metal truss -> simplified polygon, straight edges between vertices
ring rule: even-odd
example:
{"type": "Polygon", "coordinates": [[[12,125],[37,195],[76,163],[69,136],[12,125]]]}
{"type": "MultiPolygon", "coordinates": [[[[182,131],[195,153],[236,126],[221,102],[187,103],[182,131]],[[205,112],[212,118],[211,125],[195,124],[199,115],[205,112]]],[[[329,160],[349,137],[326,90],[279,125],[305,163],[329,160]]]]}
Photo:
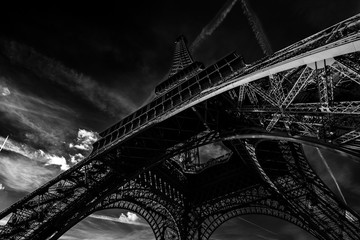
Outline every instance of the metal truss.
{"type": "Polygon", "coordinates": [[[101,133],[101,139],[94,144],[92,153],[79,163],[0,213],[0,219],[10,216],[6,225],[0,227],[0,239],[57,239],[75,224],[96,211],[109,208],[124,208],[137,213],[144,217],[154,231],[156,239],[208,239],[215,229],[230,218],[245,214],[264,214],[284,219],[304,229],[319,239],[360,239],[359,215],[334,195],[312,170],[302,150],[301,143],[324,147],[358,157],[360,153],[360,88],[359,84],[360,68],[360,14],[344,21],[275,53],[267,58],[251,64],[245,64],[241,56],[235,53],[230,54],[204,69],[202,64],[194,62],[188,52],[183,38],[179,38],[176,44],[173,66],[169,78],[157,86],[157,95],[155,99],[101,133]],[[200,164],[183,166],[178,158],[187,154],[191,164],[198,161],[192,151],[201,146],[219,141],[232,151],[229,155],[200,164]]]}
{"type": "Polygon", "coordinates": [[[244,144],[248,150],[248,154],[254,162],[256,168],[264,180],[261,185],[254,188],[244,189],[243,192],[232,195],[225,196],[216,202],[210,202],[202,207],[199,211],[203,212],[203,222],[201,225],[201,239],[208,239],[214,230],[224,222],[233,217],[242,215],[255,213],[268,215],[280,218],[293,223],[304,229],[319,239],[357,239],[359,236],[359,216],[336,197],[322,182],[312,170],[303,153],[301,145],[284,141],[263,142],[258,143],[256,149],[254,145],[245,141],[244,144]],[[279,158],[272,158],[270,163],[268,157],[261,159],[270,153],[279,156],[279,158]]]}
{"type": "MultiPolygon", "coordinates": [[[[106,193],[94,192],[87,204],[80,209],[71,209],[71,215],[66,214],[64,218],[59,218],[55,227],[61,225],[49,238],[56,239],[79,221],[94,212],[102,209],[118,207],[133,211],[143,216],[152,228],[157,239],[163,239],[165,234],[170,233],[178,239],[196,239],[199,235],[201,239],[208,239],[216,228],[229,218],[242,214],[265,214],[281,218],[299,226],[321,239],[337,239],[330,237],[325,237],[323,230],[330,225],[334,228],[335,224],[326,218],[331,216],[326,212],[331,210],[333,215],[339,211],[351,217],[352,221],[358,222],[358,215],[336,199],[334,201],[334,196],[323,184],[311,170],[301,150],[301,146],[287,142],[277,142],[278,148],[271,147],[271,151],[284,159],[271,158],[274,163],[262,163],[262,156],[257,152],[265,151],[260,142],[256,145],[253,139],[249,141],[233,141],[233,147],[239,160],[231,160],[244,163],[246,174],[236,173],[236,176],[241,175],[245,179],[231,180],[234,184],[229,186],[228,179],[224,179],[229,189],[224,188],[223,184],[201,193],[194,200],[190,199],[185,189],[192,185],[187,176],[180,177],[174,179],[165,162],[152,170],[144,171],[135,178],[121,184],[117,184],[106,193]],[[317,220],[311,211],[316,207],[310,208],[310,198],[314,201],[322,201],[324,205],[315,209],[320,212],[321,220],[317,220]],[[256,171],[260,173],[258,178],[253,179],[256,171]],[[313,183],[313,184],[304,188],[304,183],[313,183]],[[321,200],[313,200],[318,196],[323,196],[321,200]],[[322,224],[323,228],[319,229],[313,228],[322,224]],[[282,173],[274,175],[274,171],[282,173]],[[226,191],[219,195],[219,191],[226,191]],[[300,163],[301,168],[297,169],[300,163]]],[[[197,137],[197,142],[192,143],[193,146],[220,140],[225,136],[207,134],[201,139],[197,137]]],[[[353,236],[359,226],[353,226],[351,221],[348,225],[350,233],[346,233],[347,227],[340,232],[345,236],[353,236]]],[[[71,206],[74,195],[61,195],[61,202],[71,206]]],[[[7,238],[11,239],[25,239],[29,236],[42,236],[41,234],[33,235],[18,235],[19,228],[10,228],[17,233],[17,238],[7,238]]],[[[43,213],[39,207],[46,204],[45,200],[32,205],[38,213],[43,213]]],[[[71,188],[69,183],[61,182],[62,193],[71,188]]],[[[23,222],[15,222],[13,217],[14,224],[22,225],[30,220],[22,215],[16,214],[22,218],[23,222]]],[[[183,147],[181,151],[176,148],[172,148],[172,155],[185,151],[187,147],[183,147]]],[[[207,178],[215,180],[220,176],[218,172],[214,172],[207,178]]],[[[47,219],[57,217],[53,215],[41,219],[40,226],[47,223],[47,219]]],[[[57,200],[47,199],[52,209],[56,206],[57,200]]],[[[33,201],[28,201],[28,205],[23,203],[22,207],[28,206],[33,201]]],[[[107,170],[101,170],[101,174],[106,174],[107,170]]],[[[32,227],[34,228],[34,223],[30,222],[32,227]]],[[[70,179],[73,174],[65,179],[70,179]]],[[[63,212],[68,210],[63,208],[63,212]]],[[[345,217],[344,221],[349,220],[345,217]]]]}
{"type": "MultiPolygon", "coordinates": [[[[355,54],[344,55],[338,60],[319,61],[299,69],[293,69],[281,74],[286,76],[287,82],[282,81],[282,91],[287,93],[280,102],[272,93],[280,91],[274,87],[280,85],[276,83],[270,84],[271,87],[268,95],[258,84],[255,92],[265,100],[262,104],[254,104],[251,100],[239,110],[246,117],[263,125],[266,131],[284,131],[291,135],[299,135],[317,138],[327,142],[332,142],[340,145],[346,143],[350,144],[359,137],[359,122],[355,119],[351,125],[344,126],[340,119],[352,118],[359,119],[355,116],[359,114],[360,106],[357,100],[360,96],[355,89],[359,88],[354,76],[360,64],[354,60],[360,54],[354,53],[355,54]],[[342,67],[340,61],[345,62],[355,70],[350,70],[346,67],[342,67]],[[274,102],[278,102],[278,106],[275,106],[274,102]],[[348,71],[353,71],[351,76],[348,71]],[[346,97],[348,101],[343,101],[346,97]]],[[[261,79],[260,84],[270,80],[277,79],[273,77],[269,79],[261,79]]]]}
{"type": "Polygon", "coordinates": [[[181,36],[176,39],[175,46],[174,55],[172,65],[169,73],[169,77],[170,77],[186,67],[192,63],[193,63],[193,60],[186,45],[186,39],[183,37],[185,36],[181,36]]]}
{"type": "Polygon", "coordinates": [[[336,139],[334,141],[339,144],[343,144],[351,141],[356,139],[360,137],[360,130],[353,130],[351,131],[346,133],[342,135],[336,139]]]}

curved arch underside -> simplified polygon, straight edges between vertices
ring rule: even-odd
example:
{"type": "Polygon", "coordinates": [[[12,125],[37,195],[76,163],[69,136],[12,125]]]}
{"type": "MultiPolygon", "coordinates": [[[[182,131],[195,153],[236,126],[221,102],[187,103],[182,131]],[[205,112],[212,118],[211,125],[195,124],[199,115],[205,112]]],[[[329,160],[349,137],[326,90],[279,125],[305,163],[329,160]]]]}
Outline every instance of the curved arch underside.
{"type": "MultiPolygon", "coordinates": [[[[359,160],[360,154],[360,52],[360,14],[278,52],[267,59],[245,67],[236,53],[228,56],[193,77],[180,81],[177,87],[167,90],[155,100],[102,133],[103,138],[94,145],[94,150],[90,156],[1,213],[0,218],[12,214],[6,225],[0,227],[1,239],[56,239],[82,219],[97,210],[116,207],[127,208],[140,214],[148,221],[158,239],[208,239],[218,226],[231,217],[243,214],[266,214],[284,219],[306,230],[319,239],[360,239],[359,215],[334,195],[314,172],[302,150],[302,143],[330,149],[337,153],[345,153],[359,160]],[[207,164],[203,171],[193,174],[188,173],[171,159],[176,155],[219,140],[233,153],[227,161],[207,164]]],[[[196,162],[190,156],[189,161],[196,162]]]]}
{"type": "Polygon", "coordinates": [[[165,239],[169,228],[173,239],[209,239],[213,232],[223,223],[232,217],[249,214],[264,214],[282,219],[298,226],[319,239],[337,239],[341,236],[345,239],[353,239],[357,237],[359,226],[358,215],[337,198],[322,182],[311,168],[303,152],[301,144],[284,140],[254,139],[244,139],[235,134],[224,143],[234,151],[242,154],[236,154],[227,162],[210,168],[198,175],[189,175],[179,172],[177,178],[172,169],[167,166],[171,161],[167,160],[161,164],[140,173],[137,177],[130,180],[116,189],[91,208],[74,218],[74,221],[68,221],[58,233],[52,237],[60,236],[79,221],[95,211],[111,208],[118,208],[127,209],[140,215],[150,224],[156,239],[165,239]]]}

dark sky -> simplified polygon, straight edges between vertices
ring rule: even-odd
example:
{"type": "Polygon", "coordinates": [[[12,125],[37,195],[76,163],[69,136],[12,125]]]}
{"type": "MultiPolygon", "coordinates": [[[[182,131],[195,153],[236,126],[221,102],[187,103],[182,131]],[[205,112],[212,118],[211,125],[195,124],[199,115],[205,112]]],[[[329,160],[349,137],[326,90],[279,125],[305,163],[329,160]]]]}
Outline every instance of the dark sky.
{"type": "MultiPolygon", "coordinates": [[[[1,7],[0,21],[0,145],[8,135],[9,139],[0,155],[0,190],[0,209],[4,208],[84,157],[89,151],[89,146],[96,138],[98,133],[139,107],[153,95],[153,89],[164,77],[170,68],[174,41],[180,34],[184,34],[190,45],[205,26],[210,22],[226,1],[129,1],[86,3],[79,5],[60,2],[41,6],[15,4],[1,7]]],[[[360,12],[360,2],[356,0],[276,0],[270,1],[248,0],[260,21],[272,48],[275,51],[360,12]]],[[[192,54],[195,59],[208,65],[234,50],[244,56],[246,62],[250,63],[264,56],[238,1],[219,27],[198,46],[192,54]]],[[[214,239],[312,239],[293,225],[266,217],[253,219],[249,216],[245,219],[233,219],[220,228],[214,235],[214,239]],[[268,232],[248,223],[246,219],[260,224],[273,232],[268,232]]],[[[148,239],[150,229],[144,225],[125,224],[97,218],[90,218],[74,228],[67,239],[97,239],[84,234],[90,227],[104,239],[112,239],[115,235],[121,239],[141,239],[137,233],[144,233],[143,239],[148,239]]],[[[355,200],[357,195],[349,190],[348,197],[355,200]]],[[[348,179],[344,179],[345,185],[350,186],[348,179]]],[[[132,219],[137,223],[144,220],[132,219]]]]}

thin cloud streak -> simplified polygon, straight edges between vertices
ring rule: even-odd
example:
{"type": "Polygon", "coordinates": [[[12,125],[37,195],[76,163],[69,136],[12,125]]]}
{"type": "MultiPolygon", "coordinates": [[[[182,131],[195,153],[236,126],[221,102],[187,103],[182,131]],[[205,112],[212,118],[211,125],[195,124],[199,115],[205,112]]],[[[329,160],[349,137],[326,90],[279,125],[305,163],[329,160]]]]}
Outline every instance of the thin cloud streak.
{"type": "Polygon", "coordinates": [[[105,215],[99,215],[95,214],[89,215],[89,217],[103,220],[108,221],[118,222],[121,223],[133,225],[144,226],[148,227],[150,226],[146,223],[140,222],[139,219],[136,214],[129,212],[126,215],[122,213],[119,218],[107,216],[105,215]]]}
{"type": "Polygon", "coordinates": [[[8,139],[9,136],[7,136],[3,142],[3,143],[0,148],[0,152],[1,152],[8,139]]]}
{"type": "Polygon", "coordinates": [[[25,192],[30,192],[34,190],[50,180],[58,174],[59,170],[55,168],[47,168],[42,164],[33,160],[24,157],[12,155],[10,156],[4,156],[0,155],[0,179],[2,183],[5,187],[16,191],[25,192]]]}
{"type": "Polygon", "coordinates": [[[308,159],[310,164],[315,171],[318,175],[331,190],[340,198],[342,198],[334,181],[334,177],[342,191],[344,197],[349,206],[359,212],[360,208],[359,202],[358,200],[360,196],[360,191],[358,185],[360,178],[358,173],[360,169],[358,162],[346,155],[341,155],[334,154],[330,151],[322,150],[321,153],[326,161],[333,174],[333,178],[330,174],[319,154],[316,148],[304,144],[304,151],[308,159]]]}
{"type": "Polygon", "coordinates": [[[280,235],[276,233],[261,226],[245,219],[241,217],[238,217],[239,219],[247,223],[257,227],[265,231],[274,235],[280,235]]]}
{"type": "MultiPolygon", "coordinates": [[[[0,105],[0,112],[3,116],[2,121],[22,131],[25,136],[25,140],[26,140],[38,145],[51,145],[56,146],[58,145],[71,135],[73,126],[71,119],[74,113],[71,109],[58,103],[28,94],[23,93],[18,89],[12,86],[8,86],[11,90],[12,94],[1,98],[0,105]]],[[[0,81],[10,81],[1,77],[0,81]]]]}
{"type": "MultiPolygon", "coordinates": [[[[9,86],[12,90],[12,94],[3,98],[3,100],[0,104],[0,113],[4,115],[5,122],[9,123],[22,132],[21,144],[12,139],[6,144],[5,149],[20,154],[29,158],[38,160],[40,159],[50,165],[59,165],[63,171],[69,168],[68,162],[74,163],[75,157],[77,161],[84,158],[83,156],[87,154],[92,149],[92,145],[98,138],[98,134],[92,131],[83,129],[79,129],[76,137],[75,120],[73,117],[74,113],[72,109],[59,103],[38,97],[22,93],[19,89],[9,86]],[[73,144],[74,148],[69,147],[69,144],[73,144]],[[42,149],[45,149],[46,154],[42,149]]],[[[9,81],[1,77],[0,81],[9,81]]],[[[14,139],[17,134],[12,134],[14,139]]]]}
{"type": "Polygon", "coordinates": [[[337,181],[333,173],[326,160],[323,156],[319,148],[316,148],[321,160],[322,160],[323,164],[325,165],[326,169],[330,175],[332,179],[335,184],[338,191],[344,203],[347,204],[346,200],[337,181]]]}
{"type": "Polygon", "coordinates": [[[58,117],[60,116],[53,115],[39,111],[36,111],[29,109],[23,107],[12,103],[4,102],[0,102],[0,105],[7,108],[7,109],[18,110],[25,112],[31,113],[39,116],[40,117],[54,118],[54,119],[66,121],[63,117],[58,117]]]}
{"type": "MultiPolygon", "coordinates": [[[[20,155],[32,160],[38,163],[45,164],[43,166],[54,165],[60,166],[60,170],[64,171],[65,170],[69,169],[70,165],[69,163],[74,164],[83,159],[85,155],[79,153],[77,149],[73,155],[67,153],[66,151],[61,153],[63,155],[57,155],[46,152],[40,149],[36,149],[28,145],[23,143],[19,143],[11,139],[7,140],[0,136],[0,142],[4,142],[3,149],[20,155]],[[69,156],[69,160],[68,160],[63,156],[69,156]],[[77,161],[74,161],[76,157],[77,161]]],[[[84,154],[91,151],[90,145],[93,143],[94,139],[92,138],[86,138],[81,140],[86,147],[84,154]]],[[[86,133],[94,133],[90,131],[86,133]]],[[[0,172],[1,175],[1,169],[0,172]]],[[[84,131],[86,130],[81,130],[84,131]]]]}
{"type": "Polygon", "coordinates": [[[237,1],[238,0],[228,0],[220,10],[210,22],[205,26],[197,37],[193,42],[190,47],[190,51],[193,53],[196,49],[201,43],[203,41],[213,33],[219,26],[222,23],[237,1]]]}
{"type": "Polygon", "coordinates": [[[269,41],[258,18],[254,12],[250,7],[247,1],[248,0],[241,0],[241,4],[243,11],[243,12],[248,19],[256,38],[263,52],[266,56],[273,54],[273,50],[272,49],[269,41]]]}
{"type": "Polygon", "coordinates": [[[116,92],[101,85],[92,78],[67,67],[61,63],[41,54],[32,48],[14,41],[0,40],[0,47],[2,51],[13,63],[18,64],[32,71],[41,78],[48,79],[64,87],[73,92],[80,94],[82,98],[86,99],[99,109],[115,116],[122,112],[128,113],[134,111],[138,106],[129,99],[116,92]]]}
{"type": "Polygon", "coordinates": [[[155,239],[154,234],[151,228],[144,220],[133,213],[129,212],[124,213],[122,210],[119,218],[111,216],[116,216],[119,212],[114,209],[104,210],[112,215],[109,216],[102,211],[98,212],[98,214],[93,214],[89,216],[77,224],[62,236],[60,239],[65,240],[96,240],[100,239],[105,240],[111,240],[115,239],[122,240],[146,240],[155,239]],[[143,224],[129,224],[129,222],[139,222],[143,224]],[[124,219],[127,219],[124,223],[124,219]]]}
{"type": "MultiPolygon", "coordinates": [[[[40,156],[43,155],[43,151],[41,150],[37,150],[26,144],[20,143],[17,142],[11,139],[8,139],[4,145],[4,148],[2,149],[19,154],[31,159],[39,159],[40,156]]],[[[0,140],[1,142],[5,142],[5,138],[4,138],[0,136],[0,140]]]]}
{"type": "Polygon", "coordinates": [[[122,240],[155,240],[154,234],[153,234],[152,230],[148,229],[134,230],[133,232],[129,233],[125,233],[120,231],[119,229],[116,233],[115,231],[110,231],[94,229],[85,228],[83,229],[78,229],[75,227],[76,228],[72,229],[59,238],[61,240],[115,240],[113,239],[122,240]]]}
{"type": "Polygon", "coordinates": [[[19,154],[27,158],[35,160],[38,162],[44,163],[47,165],[59,165],[61,168],[61,170],[67,170],[70,166],[68,163],[68,161],[73,164],[74,164],[85,158],[85,157],[92,149],[92,144],[98,139],[98,135],[96,132],[90,131],[83,129],[79,129],[77,137],[74,142],[69,144],[69,149],[62,152],[62,154],[58,155],[46,152],[41,149],[37,149],[30,146],[24,143],[19,143],[16,141],[11,139],[7,139],[0,136],[0,142],[3,142],[3,149],[12,152],[19,154]],[[69,157],[63,157],[67,155],[69,157]]]}

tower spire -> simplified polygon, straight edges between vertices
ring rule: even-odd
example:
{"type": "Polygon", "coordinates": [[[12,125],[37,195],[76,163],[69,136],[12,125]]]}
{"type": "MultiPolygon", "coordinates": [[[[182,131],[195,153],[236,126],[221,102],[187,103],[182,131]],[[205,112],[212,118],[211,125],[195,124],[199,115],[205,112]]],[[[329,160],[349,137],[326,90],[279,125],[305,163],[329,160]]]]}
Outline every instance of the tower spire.
{"type": "Polygon", "coordinates": [[[175,42],[175,46],[172,64],[169,74],[168,78],[172,76],[192,63],[193,63],[193,60],[187,47],[187,42],[184,36],[180,35],[176,40],[175,42]]]}
{"type": "Polygon", "coordinates": [[[204,65],[202,63],[194,61],[187,47],[187,43],[186,39],[182,34],[176,38],[172,64],[170,69],[166,75],[165,80],[161,81],[155,88],[155,92],[157,96],[165,91],[166,91],[180,82],[193,76],[200,71],[204,69],[204,65]]]}

